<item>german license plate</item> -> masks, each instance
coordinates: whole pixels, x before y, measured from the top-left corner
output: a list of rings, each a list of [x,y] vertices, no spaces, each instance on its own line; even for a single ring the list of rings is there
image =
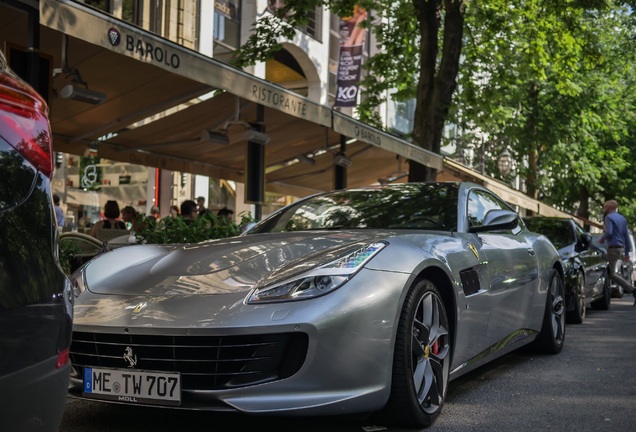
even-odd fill
[[[84,367],[84,384],[83,393],[85,397],[132,403],[140,403],[162,405],[180,405],[181,399],[180,373],[154,372],[126,369],[105,369]]]

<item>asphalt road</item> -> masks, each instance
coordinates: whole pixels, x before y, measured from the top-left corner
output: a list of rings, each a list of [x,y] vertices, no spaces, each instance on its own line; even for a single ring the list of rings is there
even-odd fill
[[[631,295],[627,295],[622,299],[613,299],[610,311],[589,310],[584,324],[566,326],[566,346],[558,356],[537,355],[527,350],[519,350],[500,359],[451,383],[446,405],[436,423],[427,432],[530,432],[540,431],[563,432],[632,432],[636,430],[636,312]],[[373,418],[287,418],[255,417],[233,414],[190,412],[110,405],[69,399],[60,430],[64,432],[187,432],[220,431],[244,432],[259,430],[289,432],[328,432],[379,431],[402,432],[407,430],[374,423]]]

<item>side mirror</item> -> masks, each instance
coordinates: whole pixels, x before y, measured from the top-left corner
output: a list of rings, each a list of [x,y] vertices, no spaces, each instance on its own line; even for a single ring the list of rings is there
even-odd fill
[[[241,235],[243,235],[247,233],[247,231],[248,231],[256,225],[257,225],[257,222],[249,222],[240,226],[240,231]]]
[[[586,232],[582,235],[581,235],[577,242],[576,249],[578,251],[583,251],[589,249],[590,246],[592,241],[592,236],[590,233]]]
[[[516,228],[519,224],[518,214],[510,210],[498,209],[487,211],[485,216],[483,225],[469,228],[469,232],[474,233],[489,231],[506,230],[510,230]]]

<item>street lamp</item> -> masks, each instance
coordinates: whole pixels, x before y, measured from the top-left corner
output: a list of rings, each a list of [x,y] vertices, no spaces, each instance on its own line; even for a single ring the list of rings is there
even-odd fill
[[[507,177],[510,173],[512,169],[512,165],[513,161],[511,155],[506,148],[500,155],[498,159],[498,167],[500,172],[503,177]]]

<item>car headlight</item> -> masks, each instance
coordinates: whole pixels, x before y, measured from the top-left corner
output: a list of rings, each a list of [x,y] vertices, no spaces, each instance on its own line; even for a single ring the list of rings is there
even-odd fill
[[[248,298],[247,303],[260,303],[303,300],[324,295],[335,290],[344,284],[374,256],[389,243],[383,242],[377,242],[372,244],[365,245],[329,263],[302,273],[287,281],[264,287],[256,287]]]

